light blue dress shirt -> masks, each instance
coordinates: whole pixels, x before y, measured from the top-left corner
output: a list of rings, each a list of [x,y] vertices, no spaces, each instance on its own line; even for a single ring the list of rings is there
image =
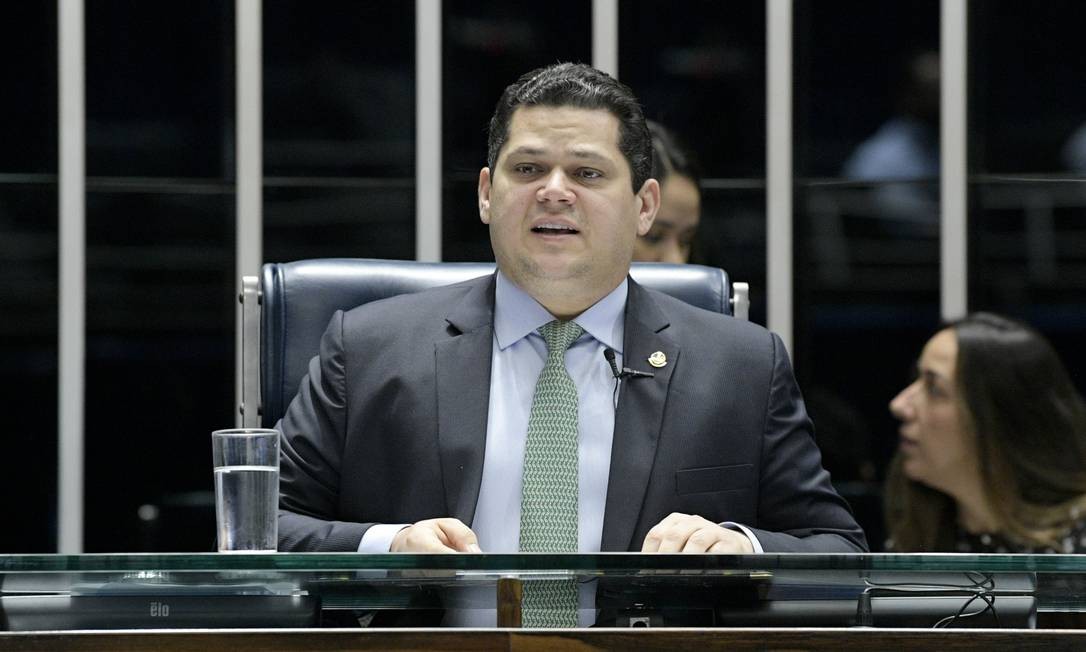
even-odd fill
[[[499,273],[497,283],[488,427],[480,492],[472,526],[483,552],[518,552],[524,453],[528,423],[536,382],[546,361],[547,348],[538,328],[556,319],[535,300]],[[608,347],[614,349],[620,365],[627,286],[625,279],[617,288],[573,320],[586,332],[565,352],[566,367],[578,390],[578,552],[584,553],[600,551],[615,415],[615,380],[603,352]]]
[[[483,552],[508,553],[518,552],[524,454],[529,417],[536,383],[547,358],[547,348],[538,328],[556,319],[535,300],[500,273],[497,278],[488,424],[484,462],[478,501],[472,526]],[[586,332],[572,344],[565,354],[565,365],[578,390],[578,553],[600,552],[617,396],[615,380],[603,352],[608,346],[616,351],[616,363],[621,366],[625,311],[628,283],[625,279],[617,288],[573,320]],[[496,625],[493,588],[448,593],[445,624],[462,627],[492,627]],[[579,625],[588,626],[595,622],[595,581],[579,585]]]

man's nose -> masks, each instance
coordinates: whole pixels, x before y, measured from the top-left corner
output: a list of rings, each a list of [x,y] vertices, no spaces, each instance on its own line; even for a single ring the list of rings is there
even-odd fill
[[[537,199],[542,202],[549,202],[572,203],[574,200],[574,195],[570,188],[569,180],[564,171],[560,169],[555,169],[548,174],[544,179],[544,184],[539,190],[537,194]]]

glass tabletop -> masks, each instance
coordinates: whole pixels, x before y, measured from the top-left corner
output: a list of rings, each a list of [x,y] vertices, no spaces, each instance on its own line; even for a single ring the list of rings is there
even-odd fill
[[[1062,554],[817,554],[796,553],[747,555],[610,553],[578,554],[522,553],[512,554],[427,554],[290,553],[106,553],[70,555],[0,555],[0,574],[21,573],[166,571],[261,571],[307,572],[380,570],[395,574],[400,571],[469,571],[500,576],[513,572],[554,571],[594,575],[618,575],[646,571],[710,572],[740,570],[955,572],[975,571],[1000,572],[1086,573],[1086,555]]]
[[[611,614],[702,613],[700,622],[735,625],[801,623],[813,626],[863,624],[874,613],[888,622],[943,621],[958,615],[996,611],[1018,626],[1033,626],[1039,613],[1086,614],[1086,555],[854,554],[673,555],[626,553],[574,554],[432,554],[276,553],[272,554],[177,553],[164,554],[0,555],[0,623],[6,617],[12,628],[54,627],[55,618],[80,614],[71,627],[92,628],[131,612],[122,627],[153,627],[158,621],[147,614],[171,608],[174,627],[188,613],[193,623],[205,623],[211,610],[230,615],[230,626],[269,626],[319,622],[331,610],[352,613],[412,610],[495,610],[504,595],[518,596],[520,583],[575,579],[592,607]],[[236,620],[248,612],[253,620]]]

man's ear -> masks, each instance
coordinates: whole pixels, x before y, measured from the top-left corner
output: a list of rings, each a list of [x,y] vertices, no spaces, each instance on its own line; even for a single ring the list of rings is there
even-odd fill
[[[490,224],[490,194],[491,184],[490,171],[488,167],[484,167],[480,170],[478,185],[478,202],[480,218],[484,224]]]
[[[660,204],[660,187],[658,181],[652,177],[646,180],[637,194],[639,207],[638,211],[638,225],[637,232],[640,237],[648,233],[657,214]]]

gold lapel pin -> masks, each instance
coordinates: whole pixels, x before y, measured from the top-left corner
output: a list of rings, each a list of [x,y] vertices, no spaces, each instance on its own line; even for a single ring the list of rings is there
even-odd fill
[[[656,351],[649,356],[647,360],[649,364],[656,368],[661,368],[667,365],[667,359],[665,354],[661,351]]]

